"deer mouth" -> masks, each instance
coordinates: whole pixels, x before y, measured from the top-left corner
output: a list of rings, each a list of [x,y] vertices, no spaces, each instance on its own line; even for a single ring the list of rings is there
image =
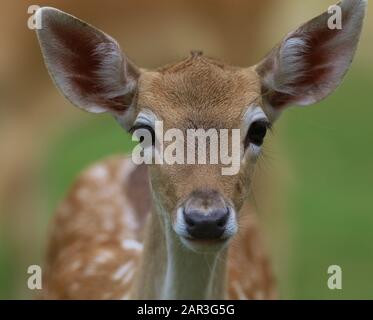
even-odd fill
[[[183,245],[188,249],[198,253],[216,253],[227,247],[227,246],[229,242],[229,238],[225,239],[205,240],[198,240],[186,237],[181,236],[180,239]]]

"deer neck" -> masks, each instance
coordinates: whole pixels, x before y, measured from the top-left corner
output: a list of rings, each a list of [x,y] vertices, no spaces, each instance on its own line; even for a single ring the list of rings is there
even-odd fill
[[[144,247],[141,266],[137,275],[137,283],[134,290],[134,297],[138,299],[225,299],[226,264],[226,248],[219,252],[209,253],[203,253],[195,252],[187,248],[182,244],[173,230],[171,225],[166,218],[166,213],[159,206],[155,206],[148,222],[145,232]]]

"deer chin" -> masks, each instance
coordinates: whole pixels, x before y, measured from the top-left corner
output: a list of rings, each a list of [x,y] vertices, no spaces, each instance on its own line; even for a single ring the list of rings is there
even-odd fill
[[[180,240],[183,246],[188,250],[190,250],[197,253],[206,254],[216,254],[218,253],[228,246],[229,242],[229,239],[207,240],[197,240],[180,236]]]

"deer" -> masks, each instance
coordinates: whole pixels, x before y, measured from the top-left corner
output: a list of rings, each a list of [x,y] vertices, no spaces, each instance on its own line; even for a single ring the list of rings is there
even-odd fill
[[[326,11],[287,34],[259,63],[249,67],[235,67],[197,51],[180,61],[152,70],[139,67],[123,53],[119,45],[112,37],[73,16],[51,7],[40,7],[34,17],[41,20],[41,27],[36,32],[46,66],[56,86],[71,103],[81,109],[93,113],[110,113],[127,132],[142,128],[153,134],[155,121],[162,121],[165,129],[177,128],[184,131],[190,128],[240,128],[240,171],[233,175],[221,175],[221,164],[192,165],[184,164],[136,164],[126,155],[115,155],[94,164],[81,173],[56,211],[50,231],[43,282],[42,299],[272,299],[278,298],[274,276],[264,246],[256,211],[249,198],[253,177],[267,132],[287,107],[312,105],[327,97],[339,86],[351,63],[357,48],[367,5],[365,0],[344,0],[337,4],[341,8],[343,27],[339,29],[328,28],[330,13]],[[147,147],[155,149],[154,142]]]

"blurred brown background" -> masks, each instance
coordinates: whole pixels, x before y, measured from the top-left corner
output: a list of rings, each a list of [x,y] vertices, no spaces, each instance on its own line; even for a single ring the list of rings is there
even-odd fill
[[[26,286],[27,266],[41,263],[48,219],[78,171],[89,163],[106,155],[127,150],[122,139],[127,139],[114,122],[106,116],[95,117],[73,108],[56,90],[44,66],[34,31],[27,29],[28,9],[29,5],[53,6],[81,18],[116,38],[126,52],[139,66],[151,68],[183,58],[193,49],[202,49],[205,54],[220,58],[235,65],[248,66],[258,62],[287,32],[326,9],[333,2],[325,0],[309,1],[279,0],[203,0],[162,0],[154,1],[136,0],[116,1],[112,0],[50,1],[18,1],[4,0],[1,5],[0,34],[0,232],[0,298],[28,298],[31,294]],[[373,113],[369,107],[369,91],[373,79],[372,67],[373,46],[370,37],[373,25],[368,16],[359,50],[351,72],[341,89],[321,108],[290,111],[281,119],[267,146],[268,157],[263,165],[266,176],[271,181],[268,195],[259,190],[258,206],[263,218],[268,244],[271,250],[282,298],[373,298],[373,275],[369,278],[368,270],[373,270],[372,247],[372,208],[370,204],[372,161],[372,130],[363,124]],[[351,190],[339,189],[331,168],[344,159],[346,149],[329,147],[344,143],[355,144],[357,139],[362,149],[355,154],[361,170],[345,181]],[[350,285],[337,295],[325,289],[327,264],[347,263]],[[333,220],[322,220],[324,215],[308,216],[304,211],[319,212],[325,209],[323,195],[337,189],[330,199],[328,213],[340,218],[339,198],[349,198],[351,210],[343,213],[346,220],[337,220],[338,230]],[[320,177],[327,177],[319,194],[310,195],[308,186],[320,183]],[[351,125],[351,108],[355,108],[354,115],[361,114],[353,121],[356,127],[352,136],[343,131]],[[335,169],[335,177],[355,164],[352,158]],[[346,224],[355,225],[354,231],[343,231]],[[338,237],[327,247],[328,236]],[[319,165],[318,175],[313,175],[314,164]],[[355,212],[356,203],[367,204]],[[359,241],[352,245],[347,245],[353,237]],[[330,129],[330,119],[336,120]],[[327,259],[336,252],[335,259]],[[356,197],[351,196],[351,191],[356,191]],[[304,144],[313,145],[305,150]],[[314,150],[311,156],[306,150]],[[334,225],[335,232],[330,233]],[[318,249],[325,253],[318,254]]]

